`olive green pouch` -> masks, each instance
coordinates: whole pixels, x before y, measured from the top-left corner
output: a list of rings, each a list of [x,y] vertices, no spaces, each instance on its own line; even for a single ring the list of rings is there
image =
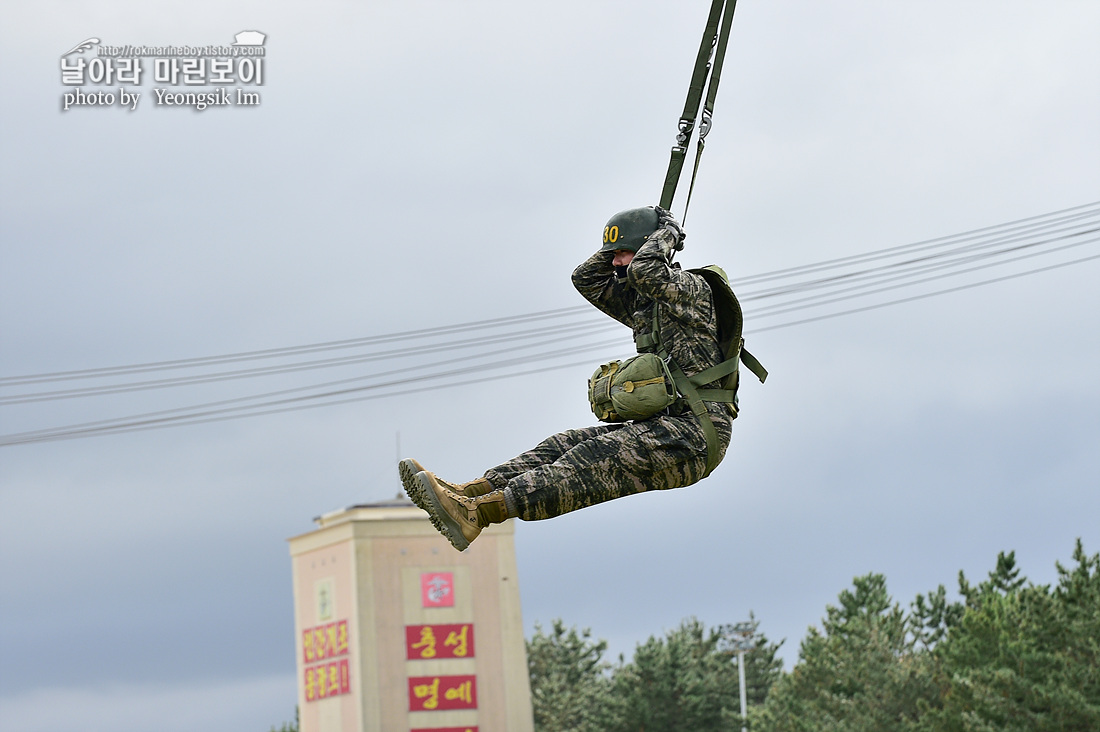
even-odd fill
[[[643,353],[623,361],[616,360],[600,366],[588,381],[589,400],[594,414],[601,422],[616,422],[645,419],[653,416],[672,404],[677,398],[677,391],[667,364],[654,353]]]

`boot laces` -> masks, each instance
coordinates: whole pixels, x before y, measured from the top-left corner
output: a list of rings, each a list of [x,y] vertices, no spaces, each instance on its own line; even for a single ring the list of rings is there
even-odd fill
[[[481,528],[481,519],[479,515],[479,509],[484,505],[498,502],[503,503],[504,497],[503,491],[499,490],[495,490],[476,498],[472,498],[464,495],[455,494],[455,497],[458,501],[467,511],[467,520]]]

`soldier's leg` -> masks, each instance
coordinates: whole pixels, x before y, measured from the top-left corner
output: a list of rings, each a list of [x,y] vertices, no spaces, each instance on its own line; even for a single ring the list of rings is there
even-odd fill
[[[578,444],[610,431],[621,429],[622,424],[596,426],[564,431],[547,438],[534,448],[497,467],[489,469],[481,478],[461,484],[450,483],[435,476],[435,480],[448,489],[469,497],[475,497],[503,489],[511,479],[535,468],[552,463]],[[399,462],[399,473],[406,493],[416,505],[430,512],[430,501],[415,476],[426,468],[414,459],[406,458]]]
[[[509,511],[503,487],[510,483],[505,476],[515,477],[540,467],[552,464],[576,448],[606,434],[621,431],[622,425],[607,425],[563,432],[549,437],[533,449],[496,468],[490,469],[483,478],[460,487],[443,481],[412,459],[402,460],[399,467],[406,491],[414,503],[426,511],[433,524],[457,550],[464,551],[480,534],[482,529],[491,524],[501,522],[514,515]]]
[[[512,478],[504,489],[509,513],[525,520],[542,520],[619,497],[650,490],[668,489],[689,485],[700,480],[705,472],[707,451],[705,435],[695,418],[689,415],[684,417],[660,417],[624,425],[619,429],[600,433],[572,446],[551,463],[538,466]],[[723,425],[722,443],[728,443],[728,425]]]
[[[537,468],[554,463],[570,450],[580,444],[604,434],[624,428],[622,423],[612,425],[598,425],[590,427],[565,431],[547,438],[534,448],[508,461],[485,472],[484,476],[495,489],[502,489],[514,478]]]
[[[488,477],[476,481],[485,484],[488,492],[464,495],[454,492],[428,471],[417,472],[414,478],[420,497],[436,528],[459,550],[465,550],[485,526],[515,517],[527,520],[544,519],[633,493],[686,486],[701,479],[706,470],[707,452],[706,438],[696,418],[665,416],[640,422],[570,431],[547,439],[533,450],[501,467],[510,474],[524,466],[536,466],[511,478],[504,487],[490,486]],[[730,425],[728,417],[715,420],[723,455],[730,439]],[[545,462],[555,455],[559,456],[551,462]]]

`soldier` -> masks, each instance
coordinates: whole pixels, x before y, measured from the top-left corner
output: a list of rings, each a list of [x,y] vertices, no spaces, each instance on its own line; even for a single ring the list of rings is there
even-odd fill
[[[479,479],[458,485],[443,481],[412,459],[401,460],[399,470],[405,490],[414,502],[427,511],[434,525],[459,551],[465,550],[485,526],[515,517],[525,520],[540,520],[643,491],[683,487],[701,480],[725,454],[736,409],[731,400],[698,402],[696,411],[681,397],[656,414],[644,419],[566,431],[549,437],[533,449],[488,471]],[[725,360],[718,342],[718,315],[711,287],[703,276],[671,264],[675,252],[683,248],[684,232],[668,212],[655,206],[619,212],[605,226],[603,247],[573,271],[572,282],[579,292],[598,309],[632,329],[639,352],[660,350],[688,377],[703,371]],[[708,431],[712,442],[708,467]],[[701,423],[708,418],[714,429]]]

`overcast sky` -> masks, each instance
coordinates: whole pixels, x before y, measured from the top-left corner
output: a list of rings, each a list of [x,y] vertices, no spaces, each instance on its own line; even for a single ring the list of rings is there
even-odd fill
[[[656,203],[708,3],[674,0],[319,2],[72,2],[15,0],[0,15],[0,377],[253,351],[428,328],[584,304],[568,282],[571,270],[597,247],[604,222],[617,210]],[[525,627],[559,617],[608,640],[615,655],[693,615],[710,625],[755,617],[792,664],[804,632],[857,574],[883,572],[897,601],[992,570],[998,550],[1014,550],[1028,578],[1050,583],[1080,536],[1090,554],[1100,550],[1100,263],[1094,261],[939,297],[757,334],[747,306],[748,345],[772,373],[765,386],[746,380],[727,460],[705,483],[515,527]],[[523,387],[513,380],[201,425],[0,448],[0,730],[263,730],[292,718],[296,696],[288,537],[311,530],[316,514],[397,494],[397,448],[449,479],[468,480],[561,429],[590,424],[583,383],[597,363],[631,351],[625,328],[585,364],[540,375],[546,402],[503,410],[500,397]],[[735,278],[976,229],[1100,200],[1100,5],[1093,0],[898,3],[741,0],[681,258],[687,267],[718,262]],[[227,45],[243,29],[268,34],[260,105],[196,110],[156,105],[150,60],[137,109],[63,107],[60,55],[88,37],[110,45]],[[135,414],[339,378],[309,372],[277,379],[0,407],[2,435]]]

